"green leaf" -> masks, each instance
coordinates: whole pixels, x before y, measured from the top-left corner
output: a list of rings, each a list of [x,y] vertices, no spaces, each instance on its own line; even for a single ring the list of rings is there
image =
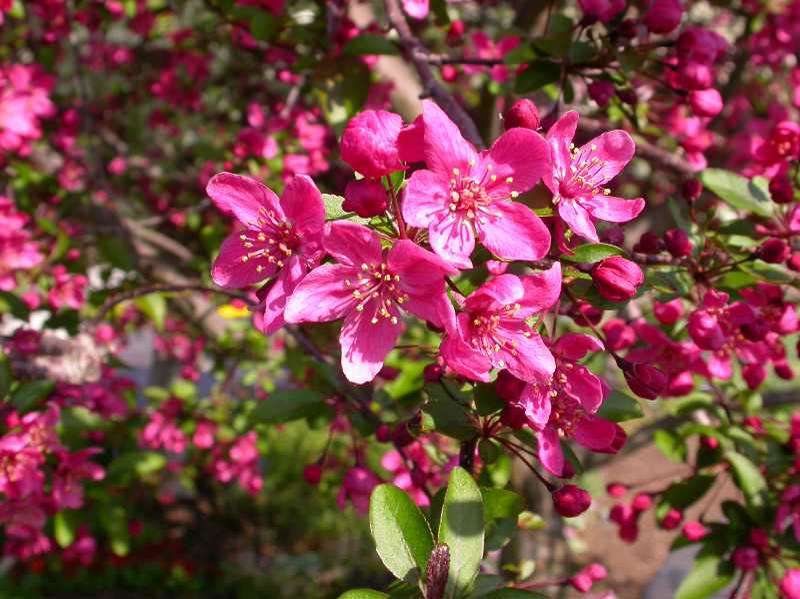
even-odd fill
[[[53,520],[54,530],[54,536],[59,546],[63,548],[69,546],[74,540],[77,526],[76,513],[71,511],[61,511],[56,513]]]
[[[250,22],[250,30],[252,35],[257,39],[263,41],[270,41],[278,31],[279,27],[279,22],[273,15],[261,10],[256,10],[254,13]]]
[[[96,243],[98,249],[102,257],[115,267],[125,271],[130,271],[135,270],[136,266],[135,251],[127,239],[120,236],[103,236],[97,238]]]
[[[683,462],[687,454],[687,446],[685,440],[679,435],[673,431],[665,429],[661,429],[654,432],[654,442],[657,448],[669,459],[676,462]]]
[[[0,313],[10,313],[14,316],[22,320],[27,320],[30,313],[28,306],[17,296],[11,292],[0,291]]]
[[[561,256],[562,259],[578,263],[594,263],[611,256],[625,254],[624,250],[616,246],[602,243],[595,243],[591,244],[585,244],[575,248],[572,254],[565,254]]]
[[[710,475],[697,475],[687,480],[670,485],[660,498],[656,513],[656,518],[661,519],[672,508],[683,511],[704,496],[713,485],[716,478]]]
[[[720,557],[715,555],[707,555],[696,559],[692,569],[676,591],[675,599],[703,599],[711,596],[728,585],[733,576],[729,566],[721,561]]]
[[[112,551],[115,555],[122,556],[127,555],[130,549],[130,541],[128,527],[127,516],[124,508],[120,505],[105,505],[100,511],[100,520],[107,533]]]
[[[643,417],[643,412],[640,403],[632,397],[622,392],[617,391],[613,391],[603,403],[597,413],[598,416],[616,422],[620,422]]]
[[[167,312],[167,301],[163,294],[159,293],[149,293],[136,299],[136,304],[143,313],[151,320],[158,331],[162,332]]]
[[[338,599],[378,599],[389,598],[389,595],[375,590],[361,588],[363,589],[355,589],[349,590],[340,595]]]
[[[292,389],[288,390],[279,390],[272,393],[264,400],[257,404],[252,415],[256,421],[270,424],[283,423],[313,415],[324,406],[323,396],[318,392],[307,389]]]
[[[55,387],[55,382],[47,380],[38,380],[20,384],[11,396],[11,402],[20,412],[25,413],[34,409],[40,401],[49,395]]]
[[[767,485],[765,480],[757,466],[745,456],[732,450],[724,452],[724,457],[731,465],[737,486],[741,489],[749,506],[757,511],[764,505],[765,497],[767,493]]]
[[[502,548],[510,539],[517,529],[517,523],[518,515],[523,511],[523,500],[519,495],[509,490],[486,487],[480,487],[484,507],[485,539],[486,551],[492,551]]]
[[[5,354],[0,353],[0,400],[5,399],[9,392],[13,381],[9,363]]]
[[[367,224],[370,220],[358,216],[343,209],[342,205],[345,199],[344,197],[333,194],[321,194],[325,208],[326,216],[326,220],[337,220],[346,219],[363,224]]]
[[[478,383],[475,387],[475,401],[477,413],[482,416],[486,416],[501,411],[505,406],[505,402],[497,395],[494,384],[482,383]]]
[[[449,545],[451,559],[447,584],[446,597],[452,598],[462,596],[468,589],[477,574],[484,547],[484,535],[483,504],[480,490],[470,474],[461,467],[456,467],[451,473],[445,496],[438,533],[438,542]]]
[[[427,522],[419,509],[406,493],[393,485],[387,483],[377,486],[371,495],[369,514],[370,528],[376,544],[376,550],[383,564],[400,580],[407,580],[415,575],[421,578],[426,569],[428,557],[433,547],[433,537]]]
[[[548,84],[553,83],[559,80],[561,75],[561,66],[554,62],[546,60],[537,60],[529,63],[528,68],[519,75],[516,80],[515,91],[520,94],[524,94],[538,90]]]
[[[472,438],[476,435],[476,431],[467,411],[467,397],[450,383],[446,381],[430,383],[425,385],[424,392],[428,399],[422,410],[431,417],[435,431],[459,440],[467,440]]]
[[[708,168],[701,175],[701,179],[704,185],[724,201],[736,208],[751,212],[759,216],[768,217],[773,214],[773,206],[768,189],[768,184],[765,179],[758,177],[750,180],[733,172],[722,169]]]
[[[166,466],[167,461],[165,456],[160,453],[152,451],[133,451],[119,454],[109,465],[107,472],[107,479],[116,483],[125,483],[131,480],[135,474],[141,477],[146,477],[157,472]]]
[[[399,49],[395,44],[384,36],[375,34],[362,34],[348,41],[343,50],[344,54],[350,56],[377,55],[395,55],[399,54]]]
[[[522,589],[508,588],[503,588],[490,592],[489,594],[482,596],[486,599],[548,599],[547,595]]]

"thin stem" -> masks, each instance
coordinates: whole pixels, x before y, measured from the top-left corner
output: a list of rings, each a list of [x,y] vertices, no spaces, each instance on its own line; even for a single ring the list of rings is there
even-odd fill
[[[401,239],[407,239],[408,237],[406,225],[401,212],[396,192],[389,177],[387,175],[386,179],[388,186],[391,203],[395,218],[397,222],[399,232]]]

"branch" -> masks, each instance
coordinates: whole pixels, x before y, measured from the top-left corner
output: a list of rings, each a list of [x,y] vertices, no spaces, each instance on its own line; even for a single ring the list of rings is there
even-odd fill
[[[403,13],[399,0],[385,0],[386,13],[391,25],[398,32],[401,45],[407,57],[413,64],[421,80],[424,89],[439,105],[458,126],[463,136],[470,142],[479,147],[483,147],[483,140],[473,120],[465,110],[436,78],[430,66],[428,59],[431,55],[418,39],[413,34]]]
[[[442,54],[435,54],[422,50],[417,50],[417,54],[429,64],[434,65],[461,64],[487,66],[494,66],[506,64],[503,59],[498,59],[474,57],[452,57]]]

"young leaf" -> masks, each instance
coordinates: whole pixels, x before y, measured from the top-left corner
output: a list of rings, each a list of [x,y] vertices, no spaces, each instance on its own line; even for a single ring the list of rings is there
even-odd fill
[[[711,596],[728,585],[732,578],[732,573],[725,563],[721,562],[720,556],[714,555],[706,555],[696,559],[692,569],[676,591],[675,599],[703,599]]]
[[[25,413],[34,409],[40,401],[49,395],[55,387],[55,382],[47,380],[38,380],[20,384],[11,396],[11,402],[21,413]]]
[[[363,589],[355,589],[349,590],[339,596],[339,599],[378,599],[389,598],[389,595],[375,590],[361,588]]]
[[[654,432],[654,442],[657,448],[669,459],[676,462],[683,462],[687,454],[687,446],[685,440],[679,435],[673,431],[665,429],[661,429]]]
[[[418,576],[426,570],[428,557],[433,547],[433,537],[427,522],[419,509],[403,490],[387,483],[377,486],[371,495],[369,514],[370,528],[376,544],[376,550],[383,564],[400,580],[405,580],[414,575]]]
[[[317,392],[308,389],[277,390],[264,400],[258,403],[253,412],[253,416],[256,421],[270,424],[283,423],[303,418],[318,411],[323,404],[323,396]]]
[[[622,392],[613,391],[603,403],[597,413],[598,416],[616,422],[620,422],[643,417],[643,412],[641,406],[637,400]]]
[[[73,541],[75,537],[76,521],[74,512],[61,511],[56,513],[53,520],[54,530],[54,536],[59,546],[63,548],[69,546]]]
[[[483,502],[480,490],[470,474],[461,467],[456,467],[451,473],[444,501],[438,532],[438,542],[447,544],[450,550],[450,566],[446,597],[451,598],[460,597],[467,591],[477,574],[479,564],[483,554],[484,544],[484,533]]]
[[[772,216],[773,206],[766,182],[763,178],[755,178],[750,180],[733,172],[722,169],[708,168],[700,175],[703,184],[724,201],[734,207],[766,217]]]
[[[616,246],[602,243],[595,243],[593,244],[585,244],[575,248],[572,254],[565,254],[560,257],[563,259],[578,263],[594,263],[611,256],[616,255],[625,255],[624,250]]]
[[[735,480],[737,485],[742,491],[749,506],[757,510],[763,506],[767,489],[766,481],[756,465],[743,455],[734,451],[730,450],[725,452],[725,458],[730,464],[733,470]]]

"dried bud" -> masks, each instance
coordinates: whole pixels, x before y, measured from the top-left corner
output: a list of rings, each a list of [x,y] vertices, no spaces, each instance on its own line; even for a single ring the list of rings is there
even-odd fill
[[[766,262],[775,264],[786,261],[789,257],[791,253],[791,248],[783,239],[775,238],[770,238],[761,244],[761,246],[755,251],[756,256]]]
[[[382,214],[387,210],[388,204],[387,192],[383,186],[377,181],[369,179],[362,179],[360,180],[350,181],[345,188],[345,199],[341,207],[346,211],[355,213],[363,218],[368,218]]]
[[[541,126],[539,114],[537,107],[531,100],[525,99],[520,99],[504,112],[503,119],[506,130],[516,127],[526,128],[527,129],[538,130]]]
[[[571,484],[567,484],[552,493],[552,499],[556,510],[562,517],[575,517],[586,511],[591,506],[591,496],[586,490]]]
[[[672,256],[677,258],[691,255],[693,247],[687,233],[681,229],[674,228],[667,231],[664,235],[664,241],[667,250]]]
[[[635,296],[639,287],[644,281],[644,276],[639,266],[633,262],[619,256],[611,256],[598,263],[591,272],[592,279],[596,289],[605,299],[615,302],[625,301]]]
[[[425,599],[441,599],[444,595],[448,578],[450,563],[450,555],[448,546],[445,544],[437,544],[433,549],[429,557],[425,577]]]

